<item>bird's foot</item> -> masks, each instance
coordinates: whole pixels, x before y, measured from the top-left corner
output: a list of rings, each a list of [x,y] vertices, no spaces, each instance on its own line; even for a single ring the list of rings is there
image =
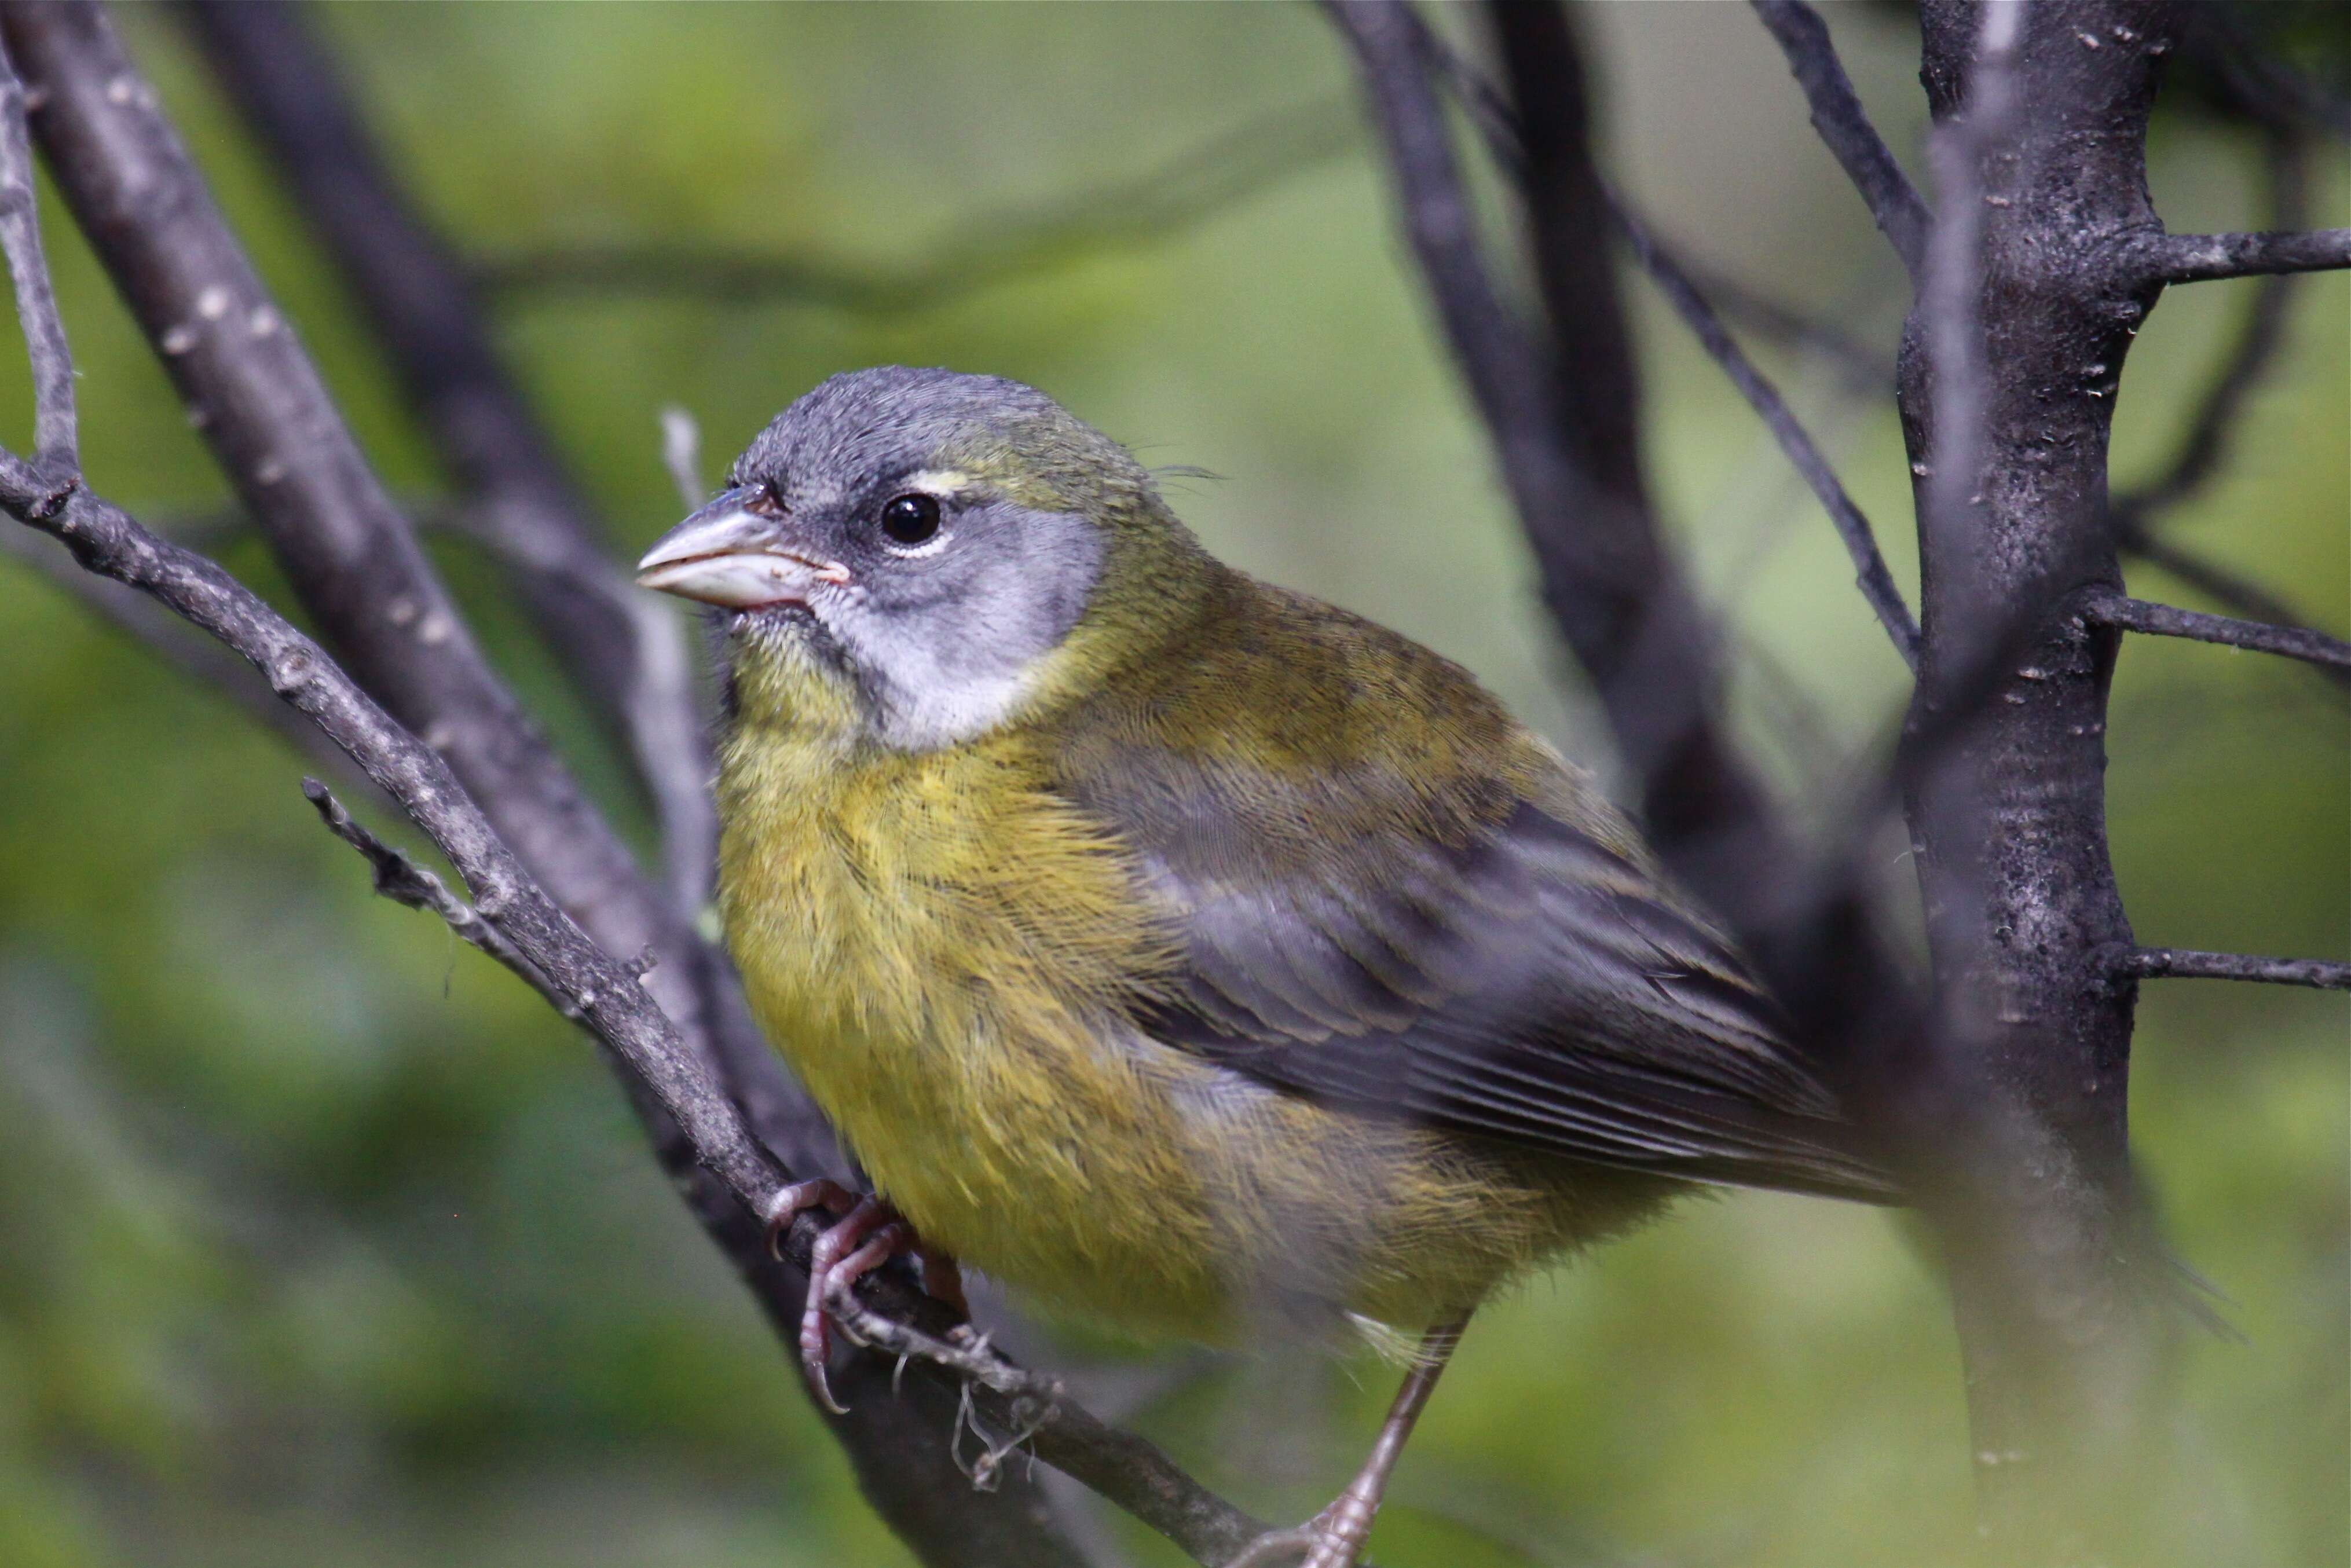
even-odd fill
[[[805,1375],[820,1405],[837,1416],[847,1412],[830,1391],[826,1370],[831,1346],[829,1303],[844,1299],[858,1280],[898,1255],[914,1255],[921,1262],[925,1291],[967,1317],[968,1313],[956,1261],[944,1252],[918,1242],[912,1227],[880,1197],[858,1195],[830,1180],[820,1179],[787,1186],[770,1202],[767,1216],[771,1252],[780,1257],[783,1236],[799,1212],[819,1207],[835,1219],[818,1238],[810,1253],[809,1285],[799,1333],[799,1347]]]
[[[1467,1314],[1430,1328],[1363,1467],[1339,1497],[1301,1527],[1262,1534],[1226,1568],[1270,1568],[1294,1563],[1300,1568],[1354,1568],[1366,1543],[1393,1469],[1467,1322]]]
[[[1370,1532],[1374,1509],[1364,1506],[1352,1489],[1301,1525],[1260,1535],[1227,1564],[1227,1568],[1354,1568]]]

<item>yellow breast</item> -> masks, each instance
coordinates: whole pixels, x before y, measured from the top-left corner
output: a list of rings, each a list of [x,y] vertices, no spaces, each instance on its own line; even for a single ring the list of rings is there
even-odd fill
[[[1165,966],[1165,936],[1149,928],[1119,849],[1044,787],[1036,761],[1013,739],[913,755],[844,744],[820,726],[759,723],[756,714],[738,725],[723,755],[721,886],[728,937],[758,1019],[886,1197],[932,1241],[999,1277],[1116,1319],[1164,1320],[1186,1333],[1217,1309],[1210,1213],[1168,1081],[1207,1070],[1121,1050],[1108,1039],[1125,988]]]

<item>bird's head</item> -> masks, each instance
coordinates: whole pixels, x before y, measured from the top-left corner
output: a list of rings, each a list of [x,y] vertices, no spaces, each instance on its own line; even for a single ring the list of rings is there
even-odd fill
[[[914,751],[967,740],[1009,719],[1046,689],[1105,665],[1105,653],[1176,612],[1207,562],[1129,453],[1031,387],[999,378],[893,367],[839,374],[809,392],[768,425],[734,464],[723,493],[659,540],[640,562],[638,582],[727,611],[737,671],[758,660],[788,664],[797,679],[829,684],[872,739]]]

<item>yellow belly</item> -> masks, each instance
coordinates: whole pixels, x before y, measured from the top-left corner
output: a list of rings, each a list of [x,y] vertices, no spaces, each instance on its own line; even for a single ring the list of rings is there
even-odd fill
[[[1138,1036],[1123,1020],[1134,987],[1171,962],[1165,933],[1152,928],[1123,852],[1049,790],[1012,741],[916,755],[843,749],[787,729],[730,740],[722,772],[722,898],[729,941],[760,1022],[888,1199],[934,1244],[1056,1310],[1134,1335],[1230,1340],[1282,1321],[1329,1322],[1343,1310],[1408,1329],[1468,1308],[1502,1278],[1566,1244],[1618,1228],[1654,1198],[1649,1184],[1480,1149],[1451,1137],[1322,1108]]]

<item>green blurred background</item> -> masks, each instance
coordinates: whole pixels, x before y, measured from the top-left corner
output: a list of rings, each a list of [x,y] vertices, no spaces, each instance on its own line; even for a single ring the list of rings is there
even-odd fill
[[[867,1513],[768,1329],[662,1182],[603,1070],[538,1000],[426,919],[381,902],[299,799],[298,758],[10,562],[0,566],[0,1563],[23,1563],[900,1564],[907,1559]],[[1468,664],[1573,752],[1605,765],[1598,723],[1537,614],[1527,558],[1398,245],[1337,45],[1311,8],[1276,5],[331,7],[319,19],[427,210],[478,256],[656,240],[952,273],[993,220],[1135,180],[1230,129],[1259,124],[1292,172],[1146,244],[1072,244],[1029,277],[886,317],[805,304],[510,292],[497,307],[506,346],[629,554],[674,519],[653,422],[670,402],[699,417],[714,471],[769,414],[828,372],[878,361],[942,363],[1030,380],[1158,463],[1221,475],[1170,481],[1180,511],[1228,558],[1390,622]],[[1377,1541],[1389,1563],[1905,1564],[1954,1561],[1971,1500],[1957,1355],[1938,1285],[1898,1221],[1825,1202],[1744,1195],[1706,1205],[1536,1283],[1482,1315],[1409,1455]],[[2246,1341],[2183,1340],[2178,1418],[2201,1478],[2164,1528],[2183,1564],[2346,1562],[2351,1133],[2343,997],[2174,981],[2145,992],[2132,1114],[2180,1253],[2223,1289]],[[2339,696],[2299,667],[2200,645],[2134,640],[2122,659],[2111,732],[2113,844],[2137,928],[2152,943],[2345,956],[2351,914],[2351,727]],[[1625,4],[1584,12],[1621,182],[1691,256],[1821,315],[1889,356],[1906,291],[1745,6]],[[1738,718],[1801,806],[1826,806],[1885,735],[1902,682],[1824,521],[1721,378],[1635,282],[1656,489],[1708,596],[1736,630]],[[2168,527],[2345,632],[2351,285],[2310,279],[2226,475]],[[1384,1370],[1174,1362],[1096,1377],[1105,1398],[1260,1513],[1302,1514],[1344,1473],[1387,1395]],[[444,485],[328,270],[166,16],[123,20],[230,214],[395,489],[429,498]],[[54,205],[47,216],[80,369],[88,465],[99,488],[158,522],[181,521],[282,601],[264,551],[214,522],[226,493],[100,275]],[[2208,283],[2167,297],[2133,354],[2117,417],[2117,477],[2157,467],[2253,286]],[[1823,360],[1766,350],[1910,582],[1908,481],[1888,400]],[[2257,148],[2245,133],[2177,112],[2158,124],[2151,183],[2174,229],[2259,227]],[[463,545],[435,545],[497,653],[617,812],[635,821],[610,759]],[[1919,145],[1915,30],[1896,12],[1830,6],[1848,65],[1898,152]],[[0,363],[0,426],[21,443],[30,413],[14,344]],[[2324,155],[2315,224],[2346,223],[2344,160]],[[1173,1558],[1120,1521],[1097,1521],[1139,1563]],[[2177,584],[2137,571],[2138,592],[2195,603]]]

